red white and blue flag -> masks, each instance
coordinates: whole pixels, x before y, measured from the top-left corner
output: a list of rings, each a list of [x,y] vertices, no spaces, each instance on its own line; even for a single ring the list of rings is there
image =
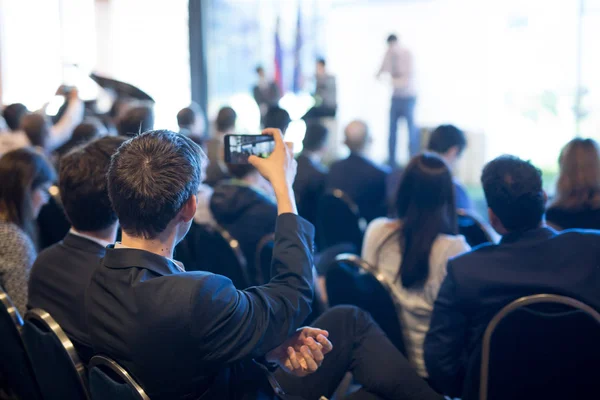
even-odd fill
[[[302,74],[301,55],[301,51],[303,43],[302,27],[301,14],[301,8],[299,3],[298,8],[297,20],[296,33],[296,40],[294,52],[294,69],[293,92],[298,93],[302,88]]]

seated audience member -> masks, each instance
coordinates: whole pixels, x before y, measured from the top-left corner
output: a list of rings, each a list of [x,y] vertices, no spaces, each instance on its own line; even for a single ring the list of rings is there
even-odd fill
[[[250,161],[272,184],[277,197],[278,214],[273,266],[274,276],[269,284],[242,291],[236,289],[227,278],[205,272],[185,272],[184,267],[172,260],[173,248],[186,234],[195,212],[195,194],[202,179],[201,166],[204,158],[199,147],[188,138],[168,131],[147,132],[125,143],[113,157],[108,175],[109,194],[123,231],[122,242],[108,247],[104,258],[94,274],[86,295],[86,308],[92,343],[95,350],[114,358],[136,377],[152,400],[276,398],[273,387],[281,386],[276,392],[283,397],[281,390],[309,400],[331,395],[349,368],[361,385],[364,398],[403,399],[441,399],[418,376],[366,313],[351,307],[333,308],[314,323],[317,328],[307,327],[297,330],[310,311],[313,292],[311,281],[313,226],[296,215],[294,196],[291,188],[295,172],[295,162],[291,151],[285,147],[280,131],[270,130],[276,140],[276,150],[267,160],[251,157]],[[272,375],[268,369],[277,369]]]
[[[434,303],[441,285],[446,275],[446,266],[449,259],[470,249],[463,236],[456,235],[458,231],[451,172],[444,161],[432,153],[414,156],[406,168],[398,189],[395,214],[399,219],[380,218],[372,221],[367,230],[363,245],[362,258],[377,268],[393,285],[393,294],[401,305],[402,313],[399,317],[403,323],[404,332],[407,339],[407,351],[421,376],[428,377],[423,360],[423,343],[428,330]]]
[[[600,148],[597,142],[591,139],[575,138],[562,150],[559,160],[560,171],[556,188],[556,195],[546,213],[546,221],[558,230],[575,228],[600,230]]]
[[[43,308],[50,313],[73,342],[84,364],[93,356],[87,325],[85,320],[84,295],[93,273],[105,253],[106,246],[114,243],[117,231],[117,218],[111,206],[108,195],[106,177],[111,157],[124,141],[125,137],[104,137],[72,151],[62,159],[59,175],[59,183],[62,202],[68,218],[72,225],[71,229],[63,240],[41,252],[32,267],[29,284],[29,308]]]
[[[22,117],[29,113],[29,112],[26,106],[20,103],[16,103],[6,106],[3,110],[2,115],[10,131],[15,131],[19,130],[20,125]]]
[[[31,267],[36,257],[35,220],[41,208],[49,199],[48,189],[55,179],[55,173],[50,163],[39,153],[29,148],[22,148],[5,154],[0,159],[0,285],[8,294],[22,316],[26,310],[27,298],[27,285]]]
[[[297,175],[293,187],[296,197],[296,201],[298,205],[299,215],[315,225],[317,217],[318,202],[324,191],[327,173],[325,167],[320,163],[326,150],[328,131],[325,126],[317,122],[308,122],[306,132],[303,142],[303,150],[297,158]]]
[[[149,130],[152,130],[154,125],[154,112],[151,106],[140,105],[132,107],[124,111],[123,115],[118,118],[117,125],[117,130],[119,135],[127,137],[131,137]]]
[[[439,125],[431,134],[428,145],[428,150],[439,154],[446,162],[452,171],[454,170],[458,161],[462,155],[467,145],[466,137],[463,131],[452,125]],[[454,178],[454,185],[456,204],[456,208],[468,210],[472,209],[472,203],[464,187]]]
[[[230,233],[239,243],[247,262],[247,267],[254,285],[260,283],[257,279],[259,266],[255,266],[255,256],[258,244],[265,235],[275,232],[277,217],[277,206],[273,200],[273,189],[269,183],[259,172],[256,168],[248,164],[228,164],[229,172],[235,178],[229,181],[225,181],[216,186],[210,201],[210,210],[216,222]]]
[[[205,182],[207,185],[214,186],[221,181],[229,178],[227,167],[224,160],[224,136],[228,134],[234,134],[236,125],[237,115],[233,108],[229,107],[224,107],[219,110],[215,123],[216,130],[213,136],[207,142],[207,154],[209,163],[206,170],[206,175]]]
[[[265,128],[273,128],[278,129],[284,134],[285,134],[291,121],[289,114],[286,110],[281,108],[278,106],[273,106],[268,109],[263,122]]]
[[[315,104],[303,117],[304,120],[316,119],[328,117],[335,117],[337,108],[337,97],[336,78],[327,71],[326,65],[326,61],[323,57],[316,60],[316,67],[315,80],[316,85],[314,94]]]
[[[376,165],[366,157],[366,151],[372,140],[367,125],[361,121],[353,121],[345,128],[345,143],[352,153],[348,158],[336,162],[331,166],[326,183],[327,189],[340,189],[350,197],[358,206],[361,216],[369,221],[387,214],[386,209],[386,178],[388,174],[388,169]]]
[[[189,137],[195,142],[200,145],[203,145],[205,133],[206,123],[203,112],[197,104],[193,103],[191,105],[180,110],[177,115],[177,121],[179,128],[179,133]]]
[[[449,395],[460,396],[467,366],[472,353],[478,346],[489,322],[500,309],[512,301],[524,296],[542,293],[551,293],[574,297],[596,309],[600,309],[600,270],[597,265],[600,258],[600,233],[589,231],[570,231],[560,234],[545,226],[543,221],[546,201],[546,195],[542,188],[541,172],[530,163],[512,156],[502,156],[492,161],[484,168],[481,179],[487,202],[490,222],[496,231],[504,237],[498,245],[483,245],[468,253],[449,261],[446,276],[435,303],[429,331],[425,339],[424,356],[430,383],[441,392]]]
[[[64,144],[55,151],[56,155],[60,158],[76,147],[83,145],[108,134],[108,132],[106,128],[98,118],[86,118],[83,122],[78,125],[73,131],[71,138]]]

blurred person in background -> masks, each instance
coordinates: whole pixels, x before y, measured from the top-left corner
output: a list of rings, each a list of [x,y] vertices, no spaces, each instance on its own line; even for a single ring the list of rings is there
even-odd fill
[[[234,134],[236,128],[237,114],[233,108],[227,106],[221,108],[218,113],[215,122],[215,131],[213,135],[207,142],[206,149],[209,162],[206,171],[206,177],[204,181],[207,185],[214,186],[219,182],[228,178],[229,174],[224,159],[224,137],[228,134]]]
[[[30,148],[22,148],[4,154],[0,160],[0,284],[11,298],[21,315],[25,314],[27,301],[27,289],[30,270],[37,254],[37,241],[35,227],[35,220],[42,206],[48,202],[50,196],[48,192],[49,188],[56,178],[55,172],[49,161],[40,153]]]
[[[285,135],[288,127],[291,122],[291,119],[289,114],[286,110],[281,108],[278,106],[274,106],[269,108],[265,116],[264,121],[264,128],[274,128],[278,129]]]
[[[303,119],[307,120],[317,118],[315,119],[326,117],[335,117],[337,108],[337,93],[336,80],[335,76],[329,74],[326,68],[326,62],[324,58],[319,58],[316,62],[316,73],[315,75],[316,87],[314,95],[315,101],[315,106],[310,109],[304,116]]]
[[[138,105],[127,109],[124,112],[118,119],[117,124],[117,130],[119,135],[122,136],[131,137],[152,129],[154,126],[154,112],[151,106],[143,105]]]
[[[74,129],[71,138],[64,144],[54,151],[59,158],[63,156],[76,147],[90,142],[95,139],[108,135],[108,131],[103,123],[99,119],[92,117],[86,117],[83,122]]]
[[[438,154],[447,164],[452,172],[454,171],[458,162],[463,154],[467,144],[465,133],[453,125],[439,125],[430,135],[428,146],[428,150]],[[453,181],[456,203],[456,208],[468,210],[472,209],[472,203],[464,186],[454,177]]]
[[[406,120],[408,128],[409,154],[411,158],[419,152],[420,146],[420,139],[418,130],[414,123],[414,110],[416,103],[416,89],[414,79],[414,69],[412,53],[406,48],[401,45],[399,39],[395,34],[391,34],[387,39],[387,43],[388,47],[381,66],[377,74],[378,79],[384,74],[388,74],[391,78],[391,84],[393,91],[391,101],[389,139],[388,145],[389,157],[388,162],[391,167],[396,166],[396,150],[398,119],[402,118]]]
[[[177,115],[177,121],[179,128],[179,133],[189,137],[195,142],[201,146],[203,146],[206,128],[206,120],[202,111],[196,103],[193,103],[189,106],[184,108],[179,111]]]
[[[369,222],[375,218],[387,215],[386,198],[386,181],[389,171],[386,167],[380,167],[367,158],[367,149],[373,141],[367,125],[364,121],[355,120],[347,125],[345,131],[345,143],[351,152],[348,158],[332,163],[326,182],[326,188],[330,190],[339,189],[349,196],[357,205],[361,215]]]
[[[293,187],[298,207],[299,215],[315,225],[317,220],[318,202],[324,192],[327,174],[327,170],[321,162],[326,151],[328,132],[327,128],[323,125],[315,121],[308,121],[305,136],[302,142],[303,146],[303,150],[297,158],[298,165],[296,178],[294,182]]]
[[[576,228],[583,229],[595,229],[600,230],[600,148],[597,142],[592,139],[575,138],[564,147],[559,158],[560,171],[556,187],[556,193],[546,213],[547,223],[559,230]]]
[[[14,131],[19,130],[21,118],[29,112],[26,106],[20,103],[14,103],[6,106],[3,110],[2,115],[8,126],[9,130]]]
[[[45,110],[41,110],[35,113],[28,113],[24,106],[20,104],[8,106],[4,111],[5,119],[9,116],[7,122],[12,132],[0,134],[0,155],[8,151],[31,145],[43,148],[45,152],[50,153],[66,142],[70,138],[75,127],[83,121],[84,109],[84,104],[79,98],[77,89],[72,88],[66,93],[64,85],[57,90],[57,95],[63,95],[66,97],[67,105],[64,112],[58,121],[53,126],[49,117],[45,114]],[[18,130],[15,131],[13,127],[18,122]]]
[[[400,320],[407,336],[407,350],[410,358],[416,366],[419,375],[426,378],[427,374],[423,359],[423,343],[430,324],[434,303],[442,283],[446,275],[446,266],[449,259],[470,249],[463,236],[458,235],[456,208],[454,202],[454,191],[451,172],[444,160],[432,153],[426,153],[413,158],[404,171],[396,196],[395,211],[396,219],[380,218],[370,222],[366,232],[362,252],[362,258],[375,267],[392,283],[393,294],[401,305]]]
[[[259,108],[261,117],[261,125],[264,126],[264,118],[269,108],[272,107],[277,106],[281,97],[281,91],[275,81],[271,80],[267,80],[263,66],[258,65],[256,69],[258,80],[253,89],[253,96]]]

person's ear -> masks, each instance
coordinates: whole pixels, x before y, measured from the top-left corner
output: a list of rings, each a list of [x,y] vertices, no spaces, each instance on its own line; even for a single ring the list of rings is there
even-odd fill
[[[186,223],[192,220],[196,212],[197,204],[197,199],[196,195],[192,195],[184,204],[182,208],[181,209],[179,214],[182,220]]]

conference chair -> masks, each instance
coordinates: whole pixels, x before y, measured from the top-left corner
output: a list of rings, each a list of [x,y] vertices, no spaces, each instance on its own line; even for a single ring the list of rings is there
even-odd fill
[[[318,210],[317,229],[319,232],[320,244],[320,249],[323,250],[338,244],[347,243],[354,245],[357,249],[361,249],[364,234],[367,224],[366,220],[360,215],[359,209],[355,202],[346,194],[342,190],[334,189],[326,192],[319,201]]]
[[[252,285],[247,269],[246,261],[238,242],[222,227],[197,224],[193,222],[188,233],[175,249],[175,259],[183,263],[187,271],[208,271],[228,277],[238,289],[243,289]]]
[[[334,263],[327,269],[326,278],[326,288],[330,306],[345,304],[354,305],[370,313],[373,318],[387,335],[390,340],[402,353],[406,355],[402,326],[399,316],[400,305],[392,294],[391,283],[373,267],[356,255],[348,254],[342,254],[337,256]]]
[[[91,358],[89,367],[90,371],[89,377],[91,400],[151,400],[142,388],[127,371],[116,362],[108,357],[100,355]]]
[[[61,400],[65,399],[80,400],[85,400],[89,399],[86,387],[87,383],[85,366],[81,362],[71,341],[49,313],[41,309],[31,309],[25,315],[25,321],[22,331],[22,336],[24,344],[36,377],[45,400]]]
[[[260,241],[257,247],[255,258],[255,265],[257,277],[255,281],[259,284],[264,284],[270,281],[271,275],[271,265],[273,253],[275,236],[274,234],[266,234]]]
[[[15,395],[21,400],[41,400],[42,398],[35,376],[23,344],[20,333],[23,325],[23,320],[6,292],[0,286],[0,373],[7,384],[10,385],[7,389]]]
[[[477,350],[470,360],[462,400],[490,400],[509,399],[514,400],[537,399],[552,400],[600,398],[600,382],[598,370],[600,363],[600,313],[580,301],[567,297],[548,294],[538,294],[517,299],[500,310],[486,327],[481,346],[481,351]]]
[[[492,232],[491,227],[474,214],[464,209],[458,209],[457,214],[459,233],[464,236],[468,244],[473,247],[486,243],[494,243],[493,233]]]

